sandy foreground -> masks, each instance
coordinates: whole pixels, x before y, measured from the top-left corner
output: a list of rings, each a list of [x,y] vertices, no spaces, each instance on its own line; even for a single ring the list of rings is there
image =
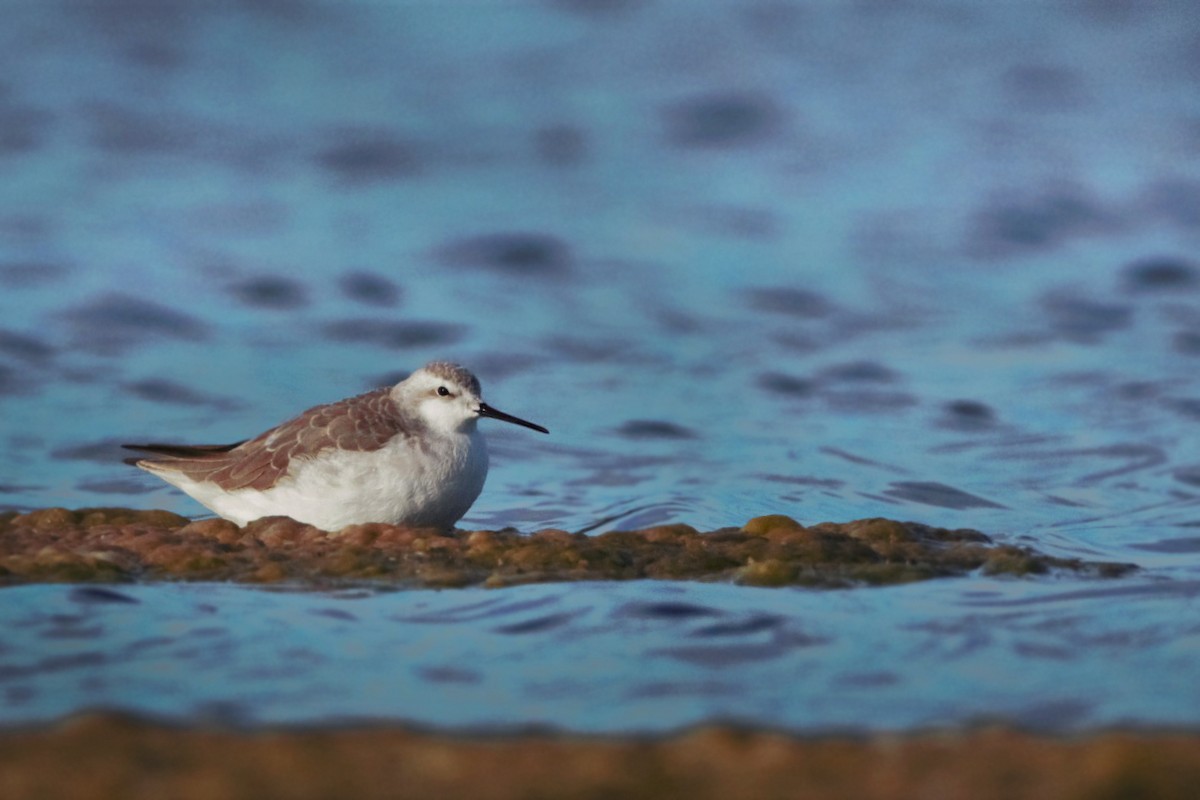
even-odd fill
[[[89,714],[46,728],[0,733],[0,796],[9,800],[32,798],[180,798],[449,798],[723,798],[997,798],[1195,798],[1200,784],[1200,734],[1109,732],[1079,738],[1053,738],[1000,728],[893,736],[797,738],[781,734],[709,727],[657,739],[579,737],[544,734],[456,736],[391,727],[244,731],[210,728],[180,728],[113,714]]]

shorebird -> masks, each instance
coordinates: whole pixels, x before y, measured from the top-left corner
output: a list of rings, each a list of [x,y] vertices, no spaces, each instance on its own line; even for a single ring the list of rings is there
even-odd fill
[[[478,378],[460,365],[435,360],[395,385],[316,407],[249,440],[223,445],[128,444],[123,447],[153,455],[125,460],[174,485],[217,514],[240,525],[264,516],[281,515],[333,532],[352,524],[377,522],[449,529],[465,514],[481,492],[488,470],[487,444],[476,426],[480,418],[498,419],[548,434],[548,429],[500,411],[483,402]]]

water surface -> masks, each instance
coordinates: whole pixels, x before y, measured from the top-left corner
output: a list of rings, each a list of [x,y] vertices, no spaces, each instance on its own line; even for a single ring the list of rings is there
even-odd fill
[[[888,731],[973,724],[997,719],[1040,730],[1067,732],[1120,725],[1193,726],[1200,697],[1192,669],[1200,642],[1200,623],[1173,610],[1195,606],[1200,584],[1192,582],[1032,582],[977,579],[860,591],[772,590],[665,582],[642,582],[528,586],[502,590],[294,593],[215,585],[100,587],[26,586],[1,591],[0,690],[6,725],[43,721],[84,708],[118,708],[167,719],[244,725],[405,721],[438,728],[509,731],[535,727],[578,732],[668,732],[705,721],[722,720],[799,732]],[[1097,602],[1120,606],[1120,614],[1096,615]]]
[[[403,689],[374,713],[355,669],[313,666],[295,689],[305,719],[390,713],[442,723],[541,721],[540,712],[394,699],[427,691],[411,664],[475,675],[489,652],[556,651],[542,685],[526,659],[497,669],[516,697],[546,696],[545,718],[584,728],[669,726],[707,715],[741,716],[796,727],[870,724],[864,700],[852,714],[811,687],[858,681],[888,727],[995,713],[1026,721],[1045,702],[1070,726],[1134,719],[1197,722],[1194,694],[1177,693],[1195,637],[1182,628],[1200,566],[1200,157],[1199,19],[1191,3],[826,4],[566,1],[509,4],[3,2],[0,57],[0,507],[127,505],[204,513],[194,502],[119,463],[119,441],[244,439],[306,407],[388,383],[431,358],[456,358],[478,371],[491,404],[550,427],[550,438],[492,423],[493,473],[466,526],[604,530],[678,520],[711,529],[775,511],[809,522],[881,515],[985,532],[1060,555],[1141,563],[1148,595],[1082,588],[1068,600],[974,608],[975,582],[840,594],[768,593],[714,586],[527,589],[480,598],[500,604],[550,591],[575,626],[672,632],[661,647],[689,652],[691,632],[715,620],[637,622],[615,610],[661,590],[725,614],[786,614],[789,623],[735,639],[730,649],[778,647],[787,655],[752,666],[777,687],[742,706],[733,681],[679,656],[658,654],[660,697],[626,664],[587,698],[640,697],[572,717],[567,663],[611,662],[623,636],[602,634],[585,649],[554,650],[555,627],[516,636],[480,632],[434,661],[409,658],[387,631],[387,603],[468,603],[472,593],[339,600],[211,588],[225,607],[292,615],[292,636],[343,640],[398,663]],[[134,703],[132,690],[55,694],[54,636],[4,663],[45,675],[5,696],[4,718],[33,719],[95,702]],[[136,587],[142,602],[87,613],[130,614],[156,638],[165,613],[202,627],[197,590]],[[282,705],[237,701],[255,682],[219,660],[211,694],[185,693],[171,714],[229,697],[251,718],[283,718]],[[131,643],[110,618],[97,641],[107,660],[77,667],[90,680],[134,686],[139,662],[112,656]],[[277,660],[252,642],[271,618],[232,611],[221,635],[250,664]],[[69,602],[70,589],[4,589],[13,620]],[[1014,614],[1056,630],[1030,633],[1014,620],[977,653],[953,656],[983,623]],[[848,650],[867,677],[841,666],[839,644],[793,644],[833,637],[840,619],[877,648]],[[1158,675],[1166,690],[1100,699],[1102,686]],[[362,627],[292,608],[352,605]],[[1006,585],[1002,595],[1061,591],[1041,583]],[[1070,673],[1079,695],[1041,691]],[[190,661],[165,659],[166,683]]]

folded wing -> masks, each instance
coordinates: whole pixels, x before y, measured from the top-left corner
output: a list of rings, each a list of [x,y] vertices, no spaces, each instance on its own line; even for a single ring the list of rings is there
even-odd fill
[[[152,454],[152,458],[136,457],[125,461],[152,472],[180,472],[194,481],[214,483],[224,490],[251,489],[266,490],[285,475],[294,459],[310,458],[330,447],[353,451],[370,451],[380,449],[396,435],[412,435],[412,423],[401,416],[386,387],[371,392],[314,408],[252,439],[226,445],[126,444],[124,448]]]

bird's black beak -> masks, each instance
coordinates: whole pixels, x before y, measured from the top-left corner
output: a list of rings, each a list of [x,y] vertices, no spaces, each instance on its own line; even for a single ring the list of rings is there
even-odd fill
[[[480,402],[477,413],[480,417],[493,418],[529,428],[543,433],[547,434],[550,432],[546,428],[500,411],[491,407],[485,403]]]

